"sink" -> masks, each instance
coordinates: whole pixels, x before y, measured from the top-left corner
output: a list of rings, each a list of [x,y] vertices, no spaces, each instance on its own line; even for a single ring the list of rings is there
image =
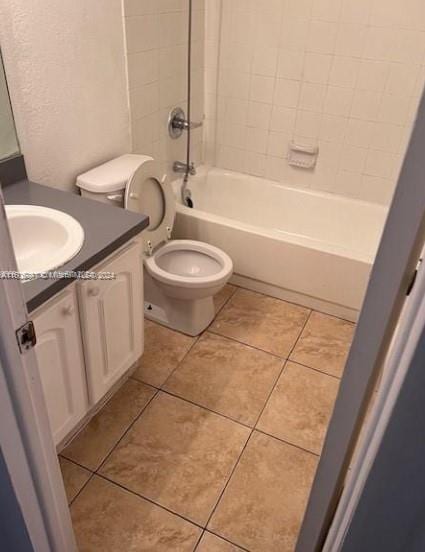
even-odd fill
[[[79,222],[69,215],[57,210],[40,206],[30,205],[6,205],[6,212],[19,272],[37,273],[55,270],[73,258],[80,250],[84,242],[84,231]]]

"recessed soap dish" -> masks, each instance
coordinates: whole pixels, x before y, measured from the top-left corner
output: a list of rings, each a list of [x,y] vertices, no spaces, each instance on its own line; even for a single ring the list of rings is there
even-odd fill
[[[289,145],[288,160],[289,165],[294,166],[301,168],[308,169],[313,169],[316,165],[319,152],[319,147],[315,146],[298,144],[292,141]]]

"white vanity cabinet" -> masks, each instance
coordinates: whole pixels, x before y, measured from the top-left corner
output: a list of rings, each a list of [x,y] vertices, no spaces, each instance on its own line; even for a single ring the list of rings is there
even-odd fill
[[[82,347],[78,309],[75,286],[75,283],[37,310],[33,317],[37,338],[37,343],[35,349],[41,380],[45,396],[50,423],[55,443],[59,443],[80,422],[87,412],[88,404],[88,399],[85,368]]]
[[[130,244],[104,263],[96,267],[96,272],[114,272],[116,279],[77,282],[78,289],[81,323],[89,391],[89,400],[92,405],[98,402],[114,384],[140,357],[143,351],[143,290],[141,250],[140,243],[136,241]]]
[[[143,273],[140,243],[136,238],[92,270],[96,272],[114,272],[117,278],[109,280],[86,280],[73,283],[34,312],[32,317],[35,327],[37,339],[35,350],[54,440],[56,446],[74,431],[84,418],[88,419],[95,406],[111,389],[114,385],[139,359],[143,352]]]

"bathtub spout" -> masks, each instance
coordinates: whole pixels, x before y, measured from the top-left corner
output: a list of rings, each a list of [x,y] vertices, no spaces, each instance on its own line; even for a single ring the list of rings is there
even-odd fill
[[[192,175],[196,175],[196,169],[194,163],[187,164],[179,161],[175,161],[173,165],[173,171],[177,173],[183,173]]]

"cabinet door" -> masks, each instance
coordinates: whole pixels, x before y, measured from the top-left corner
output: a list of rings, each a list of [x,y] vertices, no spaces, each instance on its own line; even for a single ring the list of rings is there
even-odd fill
[[[140,243],[133,243],[109,261],[96,268],[97,271],[112,272],[116,274],[116,279],[79,282],[78,286],[83,340],[89,388],[89,398],[92,405],[98,402],[121,376],[139,359],[143,351],[143,283]]]
[[[88,407],[87,388],[75,286],[70,288],[63,292],[55,299],[44,306],[33,317],[37,338],[37,344],[35,349],[42,385],[44,391],[51,428],[56,445],[74,428],[87,412]]]

